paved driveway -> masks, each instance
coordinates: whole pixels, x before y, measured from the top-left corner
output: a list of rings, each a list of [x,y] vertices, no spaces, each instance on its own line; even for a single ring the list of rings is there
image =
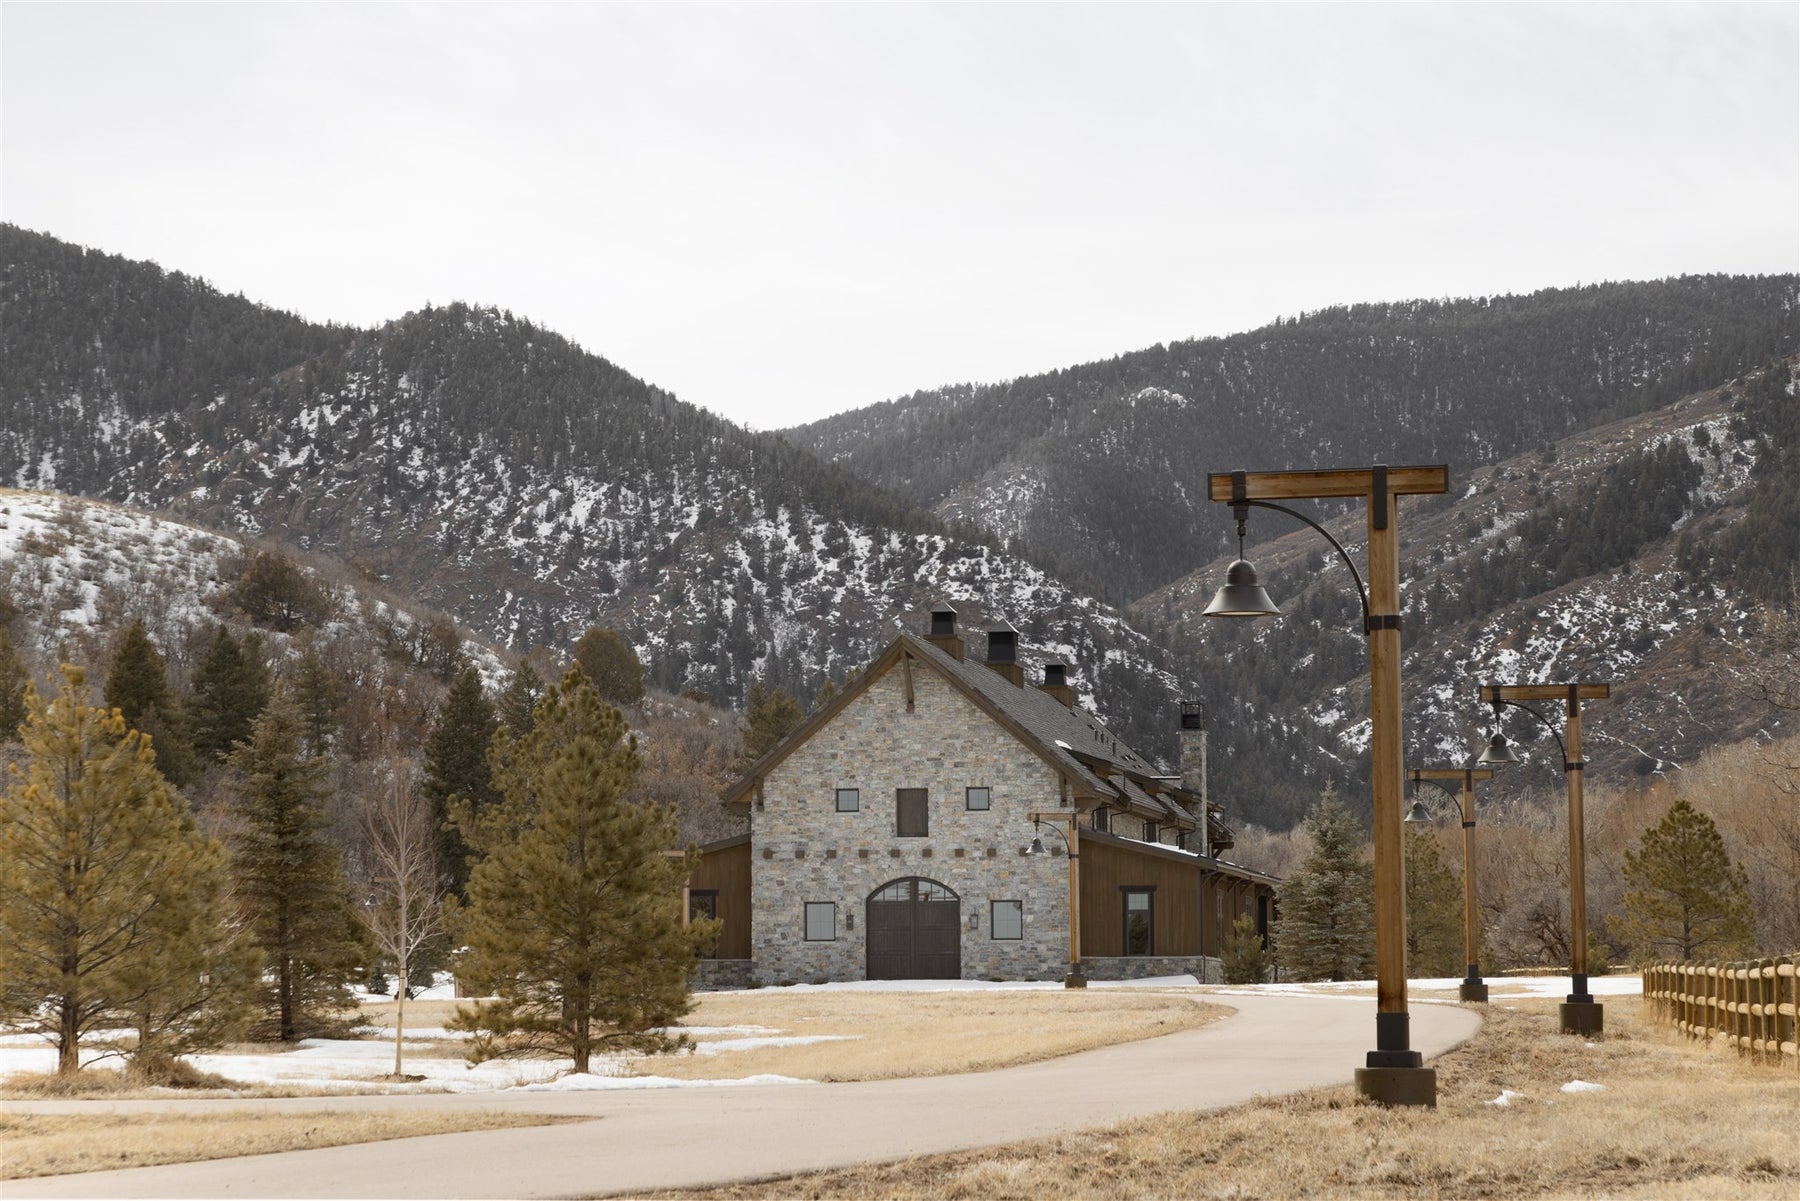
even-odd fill
[[[1172,1111],[1224,1108],[1253,1098],[1349,1082],[1374,1040],[1373,1004],[1368,998],[1234,995],[1215,997],[1237,1013],[1205,1028],[994,1072],[862,1083],[563,1093],[524,1093],[222,1101],[79,1103],[92,1110],[183,1109],[457,1107],[587,1115],[596,1121],[550,1127],[454,1134],[188,1164],[6,1182],[5,1197],[405,1197],[468,1198],[586,1196],[704,1185],[998,1144]],[[1480,1026],[1477,1013],[1454,1005],[1413,1004],[1412,1043],[1430,1058],[1466,1041]],[[75,1105],[8,1103],[6,1110],[69,1110]]]

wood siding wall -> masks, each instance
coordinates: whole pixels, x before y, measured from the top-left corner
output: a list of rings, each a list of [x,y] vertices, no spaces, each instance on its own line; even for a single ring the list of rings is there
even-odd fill
[[[704,852],[689,882],[689,890],[717,890],[717,914],[724,925],[714,955],[721,959],[748,959],[751,955],[751,846],[748,839],[738,844]]]
[[[1195,865],[1148,854],[1142,854],[1084,837],[1080,844],[1081,954],[1105,957],[1124,955],[1123,896],[1121,890],[1126,887],[1153,887],[1152,906],[1154,956],[1200,955],[1197,921],[1200,895],[1200,874]]]
[[[1154,956],[1219,955],[1222,936],[1242,913],[1257,918],[1259,896],[1273,897],[1273,886],[1261,881],[1225,875],[1194,862],[1178,860],[1084,837],[1080,845],[1081,955],[1107,958],[1124,955],[1123,888],[1153,887]]]

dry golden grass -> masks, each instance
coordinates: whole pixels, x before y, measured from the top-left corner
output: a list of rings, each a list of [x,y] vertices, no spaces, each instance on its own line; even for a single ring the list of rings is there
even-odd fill
[[[1635,1000],[1607,1002],[1608,1036],[1594,1044],[1556,1033],[1554,1002],[1509,1002],[1492,1006],[1479,1036],[1438,1061],[1438,1109],[1386,1109],[1357,1103],[1347,1086],[1215,1113],[1175,1114],[1122,1126],[1002,1147],[678,1195],[739,1198],[1036,1198],[1040,1197],[1327,1198],[1510,1198],[1533,1197],[1728,1198],[1732,1201],[1786,1201],[1800,1194],[1800,1073],[1739,1060],[1731,1053],[1690,1043],[1634,1017]],[[1576,1079],[1605,1085],[1605,1091],[1564,1094],[1560,1086]],[[1505,1108],[1490,1104],[1504,1088],[1525,1094]]]
[[[187,1162],[448,1133],[554,1124],[582,1119],[539,1114],[444,1110],[440,1111],[338,1111],[263,1113],[244,1111],[199,1115],[141,1114],[47,1115],[0,1113],[0,1139],[7,1149],[0,1163],[0,1180]]]
[[[995,1069],[1192,1028],[1224,1016],[1227,1010],[1197,1002],[1192,995],[1133,990],[888,992],[757,990],[698,994],[696,1009],[682,1021],[689,1028],[758,1027],[756,1032],[698,1035],[701,1044],[748,1037],[836,1036],[840,1041],[695,1055],[658,1056],[631,1060],[632,1073],[686,1079],[720,1079],[772,1073],[824,1081],[853,1081]],[[443,1027],[465,1001],[408,1002],[404,1019],[407,1030]],[[363,1003],[363,1024],[392,1032],[395,1008],[392,1002]],[[460,1043],[444,1042],[406,1055],[453,1056],[461,1053]],[[1030,1029],[1030,1039],[1019,1039],[1020,1029]]]
[[[1225,1016],[1227,1009],[1199,1002],[1194,995],[1140,990],[867,992],[739,992],[703,995],[683,1024],[689,1027],[762,1026],[768,1034],[702,1034],[700,1044],[742,1037],[841,1036],[843,1040],[719,1053],[649,1057],[631,1062],[635,1074],[690,1079],[734,1078],[769,1073],[822,1081],[854,1081],[990,1070],[1193,1028]]]

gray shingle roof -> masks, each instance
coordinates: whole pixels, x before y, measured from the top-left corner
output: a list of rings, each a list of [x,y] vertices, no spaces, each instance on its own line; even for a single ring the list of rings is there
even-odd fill
[[[1169,796],[1155,796],[1130,775],[1146,778],[1161,776],[1161,769],[1123,743],[1101,720],[1082,710],[1068,708],[1052,695],[1033,685],[1019,686],[977,660],[960,660],[931,642],[906,632],[898,637],[907,650],[947,676],[957,678],[1037,741],[1039,753],[1057,762],[1088,792],[1116,798],[1115,803],[1186,826],[1195,825],[1199,797],[1189,794],[1197,810],[1189,811]]]

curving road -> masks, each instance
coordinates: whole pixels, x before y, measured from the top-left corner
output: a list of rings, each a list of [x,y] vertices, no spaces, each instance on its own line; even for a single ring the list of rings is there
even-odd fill
[[[587,1196],[706,1185],[1000,1144],[1176,1110],[1219,1109],[1260,1097],[1350,1082],[1374,1038],[1370,999],[1244,994],[1206,997],[1235,1008],[1234,1015],[1200,1029],[988,1073],[844,1084],[753,1086],[575,1093],[528,1093],[158,1102],[6,1103],[9,1112],[289,1109],[426,1107],[500,1109],[592,1116],[596,1121],[548,1127],[455,1134],[186,1164],[5,1182],[5,1198],[50,1197],[396,1197],[453,1198]],[[1450,1004],[1413,1004],[1412,1044],[1430,1058],[1465,1042],[1481,1024],[1476,1012]]]

